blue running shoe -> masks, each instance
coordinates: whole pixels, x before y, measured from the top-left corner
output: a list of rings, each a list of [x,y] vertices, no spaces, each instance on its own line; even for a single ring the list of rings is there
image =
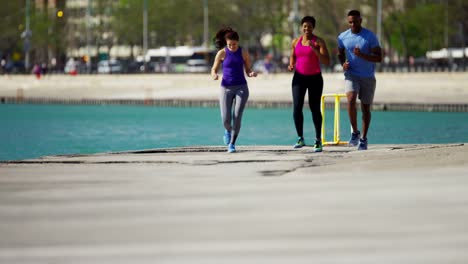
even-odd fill
[[[301,148],[305,146],[305,143],[303,138],[301,137],[299,137],[297,142],[294,146],[294,148]]]
[[[360,139],[359,142],[358,150],[367,150],[367,139]]]
[[[323,150],[322,142],[320,140],[316,140],[314,147],[314,152],[322,152]]]
[[[360,131],[355,132],[357,133],[351,133],[351,138],[348,143],[351,146],[357,146],[359,144],[360,132]]]
[[[230,143],[231,139],[231,132],[226,130],[225,130],[223,138],[224,144],[228,145]]]
[[[232,153],[236,152],[235,145],[233,144],[229,144],[228,147],[227,153],[228,151],[228,153]]]

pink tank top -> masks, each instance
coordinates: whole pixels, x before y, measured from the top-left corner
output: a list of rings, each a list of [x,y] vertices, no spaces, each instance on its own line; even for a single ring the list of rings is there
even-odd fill
[[[296,58],[296,71],[301,74],[306,75],[313,75],[317,74],[321,72],[319,59],[318,57],[310,46],[303,46],[302,43],[303,36],[301,36],[298,41],[295,47],[294,54]],[[317,37],[313,35],[311,42],[315,45]]]

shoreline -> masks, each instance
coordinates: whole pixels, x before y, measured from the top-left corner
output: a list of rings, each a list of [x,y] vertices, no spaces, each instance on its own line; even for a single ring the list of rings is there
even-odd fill
[[[220,85],[220,81],[214,81],[206,74],[143,74],[141,75],[80,75],[76,76],[58,75],[45,76],[42,80],[36,80],[32,75],[0,77],[0,103],[71,104],[119,104],[186,107],[217,107]],[[378,111],[425,111],[468,112],[468,73],[435,72],[437,73],[376,73],[377,85],[373,110]],[[268,75],[261,75],[256,78],[247,78],[250,92],[248,107],[259,108],[290,108],[292,103],[291,94],[291,83],[292,73],[280,73]],[[323,73],[324,83],[323,94],[336,94],[343,93],[344,78],[342,73]],[[332,98],[327,98],[327,108],[331,107]]]

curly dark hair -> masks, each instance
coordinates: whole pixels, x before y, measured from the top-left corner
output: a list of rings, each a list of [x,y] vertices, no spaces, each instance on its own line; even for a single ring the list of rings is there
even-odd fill
[[[227,44],[226,39],[239,41],[239,36],[237,32],[235,31],[230,27],[224,27],[218,31],[215,36],[213,40],[214,40],[216,48],[220,49],[224,48]]]

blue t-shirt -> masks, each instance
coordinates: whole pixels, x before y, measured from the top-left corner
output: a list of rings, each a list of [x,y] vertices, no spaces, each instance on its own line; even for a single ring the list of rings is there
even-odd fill
[[[373,32],[362,27],[360,32],[356,34],[352,33],[351,29],[341,33],[338,37],[338,49],[345,49],[346,57],[349,64],[350,68],[346,71],[353,75],[361,77],[374,77],[375,69],[375,63],[365,60],[356,56],[353,52],[355,47],[360,47],[361,53],[369,55],[371,54],[371,49],[380,46],[377,38]]]

